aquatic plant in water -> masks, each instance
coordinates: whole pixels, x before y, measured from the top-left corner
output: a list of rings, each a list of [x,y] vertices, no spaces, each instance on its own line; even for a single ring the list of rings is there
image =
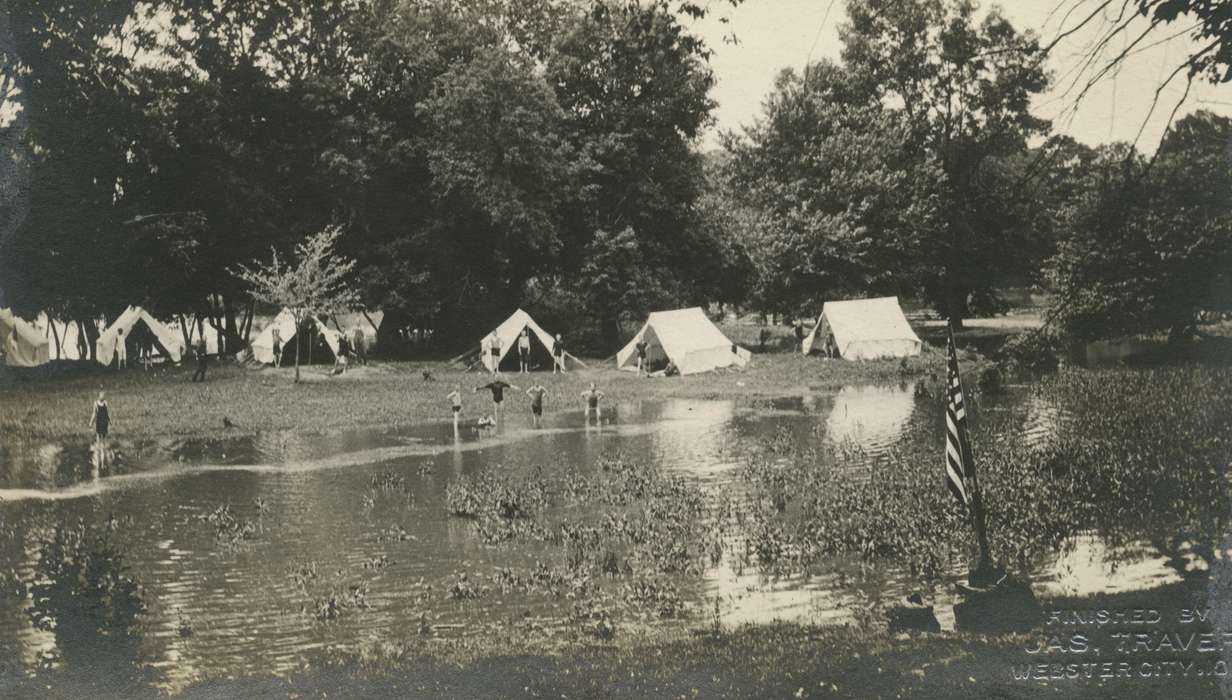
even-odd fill
[[[1158,370],[1064,371],[1039,383],[1036,397],[1054,406],[1061,419],[1043,444],[1026,441],[1014,419],[976,414],[973,435],[994,552],[998,561],[1028,575],[1043,557],[1070,547],[1079,533],[1094,532],[1113,549],[1147,539],[1180,567],[1190,551],[1210,564],[1229,511],[1222,473],[1232,459],[1232,440],[1226,427],[1232,424],[1232,373],[1225,369],[1186,368]],[[741,476],[755,495],[741,528],[758,563],[767,570],[798,569],[831,556],[854,555],[869,561],[893,561],[922,583],[936,583],[970,561],[975,544],[964,514],[944,489],[940,474],[941,441],[909,443],[882,459],[853,464],[841,451],[802,448],[774,440]],[[1158,538],[1156,533],[1180,533],[1179,537]]]

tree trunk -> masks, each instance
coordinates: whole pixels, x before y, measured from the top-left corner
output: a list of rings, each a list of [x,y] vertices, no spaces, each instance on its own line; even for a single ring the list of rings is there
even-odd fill
[[[88,323],[79,320],[80,328],[85,331],[85,336],[87,340],[87,349],[88,359],[93,360],[97,360],[97,341],[100,334],[97,325],[92,321]]]
[[[56,350],[56,359],[62,359],[62,345],[60,337],[55,325],[55,321],[48,314],[48,325],[54,339]]]
[[[242,340],[240,332],[236,322],[236,310],[233,297],[226,295],[219,295],[222,302],[222,310],[225,342],[225,346],[229,354],[240,345]]]

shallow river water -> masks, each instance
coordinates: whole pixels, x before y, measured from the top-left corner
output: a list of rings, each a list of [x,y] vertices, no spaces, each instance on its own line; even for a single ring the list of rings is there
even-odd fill
[[[82,521],[88,531],[109,528],[131,576],[140,586],[144,609],[136,615],[137,636],[129,660],[147,668],[153,682],[170,690],[202,677],[294,669],[321,649],[413,634],[428,612],[440,633],[464,635],[486,618],[554,618],[570,603],[537,596],[495,593],[463,602],[448,600],[443,592],[461,573],[483,576],[500,566],[528,567],[553,555],[537,542],[483,546],[471,521],[447,515],[444,490],[453,480],[488,472],[593,468],[599,456],[620,451],[685,475],[714,495],[737,489],[735,470],[755,439],[786,430],[794,439],[857,447],[871,458],[907,440],[935,441],[938,465],[942,456],[940,400],[918,397],[910,384],[847,387],[829,396],[749,401],[666,400],[608,406],[597,428],[575,410],[549,414],[540,430],[532,430],[527,416],[512,412],[499,431],[483,433],[466,424],[457,440],[447,422],[400,430],[358,431],[326,436],[269,435],[231,440],[129,445],[128,466],[100,479],[91,478],[82,445],[4,445],[0,457],[0,654],[0,677],[73,663],[77,641],[35,619],[56,613],[40,610],[22,588],[37,580],[40,547],[57,525]],[[703,608],[717,598],[723,623],[765,622],[778,618],[841,623],[868,599],[902,596],[908,584],[893,571],[873,572],[841,560],[813,575],[769,579],[725,556],[700,576],[681,580],[683,594]],[[1137,561],[1107,566],[1099,543],[1091,539],[1063,558],[1043,564],[1035,584],[1042,592],[1077,593],[1151,587],[1177,579],[1162,558],[1144,551]],[[998,415],[1035,440],[1046,440],[1062,416],[1026,386],[1010,385],[1005,393],[975,402],[974,419]],[[311,599],[336,591],[362,591],[363,609],[325,623],[306,610]],[[224,505],[237,520],[254,523],[255,531],[237,547],[220,542],[217,512]],[[393,475],[399,488],[373,491],[372,481]],[[942,626],[953,626],[943,593],[937,600]],[[840,585],[839,580],[859,575],[860,586]]]

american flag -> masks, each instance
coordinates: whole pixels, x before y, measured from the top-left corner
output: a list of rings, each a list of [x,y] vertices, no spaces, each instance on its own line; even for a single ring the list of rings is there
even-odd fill
[[[946,479],[949,489],[964,506],[970,505],[972,495],[971,490],[974,477],[974,464],[967,432],[966,414],[952,327],[951,326],[948,339],[948,363],[946,401]]]

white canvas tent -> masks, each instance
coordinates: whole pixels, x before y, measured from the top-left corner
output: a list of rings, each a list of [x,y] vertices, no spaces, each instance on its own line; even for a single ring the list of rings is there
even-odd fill
[[[499,353],[496,362],[504,365],[505,369],[512,370],[518,369],[516,348],[522,329],[528,329],[531,340],[531,365],[548,369],[552,367],[554,350],[556,345],[554,337],[540,326],[536,322],[528,313],[519,308],[493,331],[499,341]],[[484,367],[491,371],[493,367],[492,355],[490,351],[492,344],[491,332],[480,341],[480,359]],[[566,351],[566,361],[581,365],[582,363]],[[510,362],[503,362],[507,357]]]
[[[636,343],[643,338],[647,344],[647,360],[653,367],[670,359],[683,375],[701,372],[734,365],[743,366],[752,358],[750,352],[734,344],[712,323],[700,307],[651,313],[643,327],[617,355],[617,368],[632,371],[637,370]]]
[[[133,338],[135,328],[143,328],[151,333],[155,350],[172,362],[179,362],[184,352],[182,337],[175,331],[153,317],[141,307],[130,306],[107,328],[101,333],[96,343],[96,360],[106,366],[111,364],[115,357],[117,344],[122,329],[130,363],[136,363],[136,349]]]
[[[182,317],[177,324],[181,337],[191,337],[191,344],[195,345],[203,334],[206,340],[206,351],[208,355],[215,355],[219,353],[220,346],[224,345],[222,334],[212,326],[208,320],[203,321],[199,327],[196,320],[190,317]]]
[[[42,333],[27,321],[17,317],[8,309],[0,309],[0,340],[3,344],[5,364],[10,367],[36,367],[49,362],[49,343]]]
[[[802,344],[803,354],[822,351],[827,336],[832,336],[838,355],[844,359],[857,360],[913,356],[920,354],[921,342],[908,323],[895,296],[880,298],[826,302],[815,326]]]
[[[273,364],[275,360],[273,336],[273,330],[277,328],[283,349],[282,365],[287,366],[294,365],[297,329],[294,314],[288,309],[283,309],[273,321],[266,326],[262,330],[251,343],[249,349],[240,353],[241,357],[247,353],[258,362],[265,364]],[[315,324],[318,332],[329,352],[327,357],[314,350],[310,356],[306,345],[301,349],[300,364],[327,362],[333,362],[339,351],[341,334],[336,330],[329,328],[314,316],[303,320]]]
[[[76,320],[64,321],[51,318],[45,312],[41,312],[35,325],[49,342],[49,354],[53,360],[85,360],[89,358],[89,349],[90,343],[87,336],[81,333]],[[101,334],[104,325],[96,319],[84,322],[93,325],[97,333]]]

